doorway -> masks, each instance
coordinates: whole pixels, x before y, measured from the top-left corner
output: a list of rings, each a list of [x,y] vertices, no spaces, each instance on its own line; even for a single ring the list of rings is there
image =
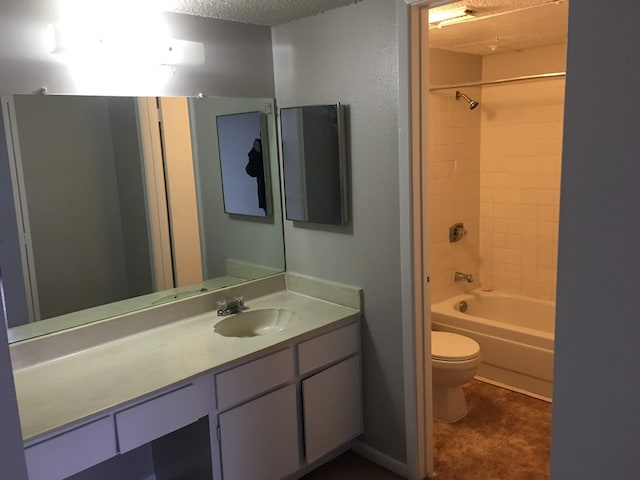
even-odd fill
[[[541,2],[518,5],[500,1],[476,10],[456,2],[430,10],[443,16],[429,15],[429,8],[414,7],[412,13],[412,90],[414,127],[412,131],[413,166],[421,180],[414,180],[415,202],[420,202],[418,222],[422,225],[421,243],[414,248],[414,256],[425,265],[415,291],[423,303],[414,307],[424,316],[424,343],[426,352],[431,329],[457,331],[437,318],[432,318],[431,305],[477,289],[520,295],[551,302],[555,299],[555,267],[557,260],[557,237],[564,81],[567,16],[567,2]],[[508,362],[504,371],[497,371],[494,364],[480,369],[483,380],[518,391],[550,399],[553,350],[551,346],[548,375],[537,372],[528,384],[526,376],[514,379]],[[427,474],[433,474],[433,426],[426,411],[425,445]],[[465,239],[449,244],[447,230],[454,223],[464,223]],[[427,402],[430,391],[430,358],[425,358],[424,382]],[[472,275],[475,285],[453,281],[455,270]],[[547,136],[549,141],[528,134],[533,130]],[[488,357],[496,356],[483,344]]]

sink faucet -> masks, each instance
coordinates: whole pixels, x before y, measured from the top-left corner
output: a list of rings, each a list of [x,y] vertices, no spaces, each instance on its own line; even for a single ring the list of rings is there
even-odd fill
[[[473,283],[473,278],[471,274],[466,274],[459,272],[455,271],[454,274],[453,278],[455,282],[460,281],[465,281],[469,283]]]
[[[244,300],[242,296],[237,296],[232,299],[220,300],[217,303],[218,308],[217,313],[218,316],[225,316],[243,311],[245,309]]]

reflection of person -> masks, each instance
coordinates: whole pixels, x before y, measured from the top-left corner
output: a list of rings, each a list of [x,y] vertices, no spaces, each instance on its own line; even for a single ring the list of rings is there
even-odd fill
[[[262,150],[261,140],[260,138],[256,138],[253,143],[253,147],[248,154],[249,160],[245,168],[246,173],[250,176],[256,178],[257,184],[258,203],[260,208],[267,212],[266,199],[266,191],[264,170]]]

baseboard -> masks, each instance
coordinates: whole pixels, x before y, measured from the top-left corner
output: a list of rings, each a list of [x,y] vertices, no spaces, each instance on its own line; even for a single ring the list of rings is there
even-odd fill
[[[509,390],[529,396],[552,404],[552,398],[548,396],[543,395],[521,388],[494,380],[490,378],[485,377],[478,375],[474,376],[475,381],[476,380]]]
[[[351,445],[348,443],[333,451],[319,459],[315,461],[310,464],[305,465],[294,473],[291,477],[287,477],[289,480],[298,479],[306,475],[312,471],[329,462],[333,460],[341,455],[350,449]]]
[[[406,463],[403,463],[375,449],[361,441],[356,439],[351,443],[351,449],[358,454],[374,463],[379,465],[404,478],[407,478],[408,474],[408,469]]]

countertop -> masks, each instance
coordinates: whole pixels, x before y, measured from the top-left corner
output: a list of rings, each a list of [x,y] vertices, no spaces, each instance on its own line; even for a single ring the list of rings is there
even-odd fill
[[[14,374],[23,438],[26,443],[46,434],[107,411],[154,392],[162,390],[200,375],[216,371],[277,348],[281,344],[303,339],[339,323],[348,321],[360,315],[360,310],[316,298],[289,290],[284,290],[247,301],[248,309],[273,308],[288,308],[298,313],[300,320],[288,329],[260,336],[245,338],[224,337],[214,332],[214,325],[225,317],[218,317],[215,311],[194,316],[17,370]]]

